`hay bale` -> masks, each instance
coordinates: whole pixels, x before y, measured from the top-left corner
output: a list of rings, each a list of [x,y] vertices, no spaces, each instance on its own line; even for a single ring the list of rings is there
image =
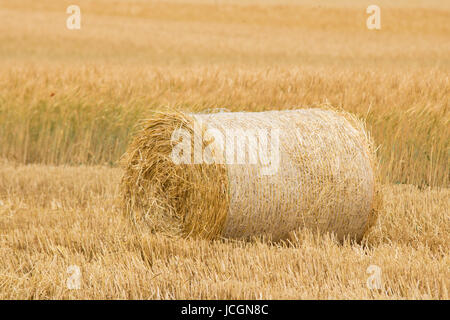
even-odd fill
[[[175,112],[160,113],[147,120],[132,142],[123,158],[124,172],[121,189],[124,210],[132,219],[137,227],[184,236],[243,238],[263,236],[276,240],[286,238],[291,231],[304,227],[333,232],[341,239],[346,236],[360,240],[366,230],[375,220],[377,211],[375,157],[371,141],[360,121],[346,113],[317,109],[304,109],[289,111],[248,112],[226,112],[206,114],[191,114]]]

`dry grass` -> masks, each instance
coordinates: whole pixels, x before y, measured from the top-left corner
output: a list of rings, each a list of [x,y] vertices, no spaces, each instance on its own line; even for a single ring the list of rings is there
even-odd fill
[[[72,1],[40,0],[0,1],[0,157],[8,160],[0,165],[0,298],[435,298],[448,299],[449,259],[449,182],[450,116],[448,103],[450,60],[450,7],[446,2],[435,0],[378,0],[382,13],[382,31],[370,31],[365,28],[365,3],[356,0],[334,1],[267,0],[223,1],[196,0],[164,1],[115,0],[77,1],[82,10],[82,30],[70,31],[65,28],[66,8]],[[148,116],[153,110],[168,106],[188,111],[225,107],[232,111],[256,111],[320,106],[325,103],[350,111],[365,119],[377,145],[385,204],[376,226],[363,244],[339,244],[330,237],[301,232],[288,244],[270,244],[264,241],[238,242],[169,239],[158,235],[138,235],[114,207],[120,171],[114,167],[126,148],[137,121]],[[371,263],[382,267],[384,290],[368,291],[366,269]],[[83,273],[82,289],[69,291],[65,285],[67,266],[78,263]],[[79,167],[51,166],[58,164],[83,165]]]

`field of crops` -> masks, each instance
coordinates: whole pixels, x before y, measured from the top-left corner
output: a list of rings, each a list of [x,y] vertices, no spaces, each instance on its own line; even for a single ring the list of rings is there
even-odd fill
[[[150,1],[136,0],[16,1],[0,0],[0,256],[0,298],[26,299],[49,298],[164,298],[251,298],[326,299],[371,298],[448,299],[450,272],[449,158],[450,146],[450,4],[435,0],[380,0],[376,3],[381,9],[381,30],[367,30],[367,3],[354,0],[337,1],[289,0],[192,0]],[[361,243],[339,243],[330,235],[317,234],[312,230],[297,230],[287,242],[272,243],[260,238],[250,241],[177,239],[155,234],[138,235],[118,208],[118,186],[122,172],[118,163],[139,123],[155,110],[174,109],[194,112],[222,107],[232,111],[253,111],[295,109],[323,106],[345,109],[365,120],[377,146],[384,204],[377,224]],[[81,30],[68,30],[66,7],[76,3],[81,9]],[[367,287],[368,266],[380,267],[382,288],[374,290]],[[66,285],[73,265],[80,267],[81,288],[72,290]]]

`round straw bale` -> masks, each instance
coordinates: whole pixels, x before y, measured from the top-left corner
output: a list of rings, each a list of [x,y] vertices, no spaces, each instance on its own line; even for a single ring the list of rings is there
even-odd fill
[[[192,114],[176,112],[156,113],[152,118],[146,120],[122,159],[125,171],[121,183],[122,202],[124,209],[138,227],[174,235],[203,237],[250,238],[254,236],[262,236],[275,240],[286,238],[293,231],[303,227],[335,233],[338,239],[346,237],[360,239],[370,225],[374,223],[378,206],[375,156],[372,143],[362,123],[350,114],[320,109],[304,109],[288,111],[247,112],[226,112],[203,114]]]

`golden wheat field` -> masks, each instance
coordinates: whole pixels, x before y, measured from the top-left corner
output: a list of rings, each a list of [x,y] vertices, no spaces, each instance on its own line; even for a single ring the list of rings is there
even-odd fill
[[[163,1],[125,0],[42,0],[0,1],[0,299],[449,299],[450,280],[450,161],[450,3],[436,0],[374,0],[381,10],[381,30],[368,30],[366,8],[371,2],[352,0],[335,1],[291,0],[177,0]],[[155,110],[172,109],[195,112],[224,107],[231,111],[261,111],[308,108],[330,106],[351,112],[364,120],[376,144],[383,202],[377,222],[360,243],[336,240],[335,236],[304,229],[293,232],[288,240],[273,243],[261,237],[246,241],[187,239],[138,233],[119,209],[118,198],[122,170],[118,163],[139,123]],[[68,30],[66,8],[73,3],[81,8],[81,30]],[[82,284],[74,289],[67,285],[76,265]],[[375,266],[382,286],[374,289],[367,285]]]

